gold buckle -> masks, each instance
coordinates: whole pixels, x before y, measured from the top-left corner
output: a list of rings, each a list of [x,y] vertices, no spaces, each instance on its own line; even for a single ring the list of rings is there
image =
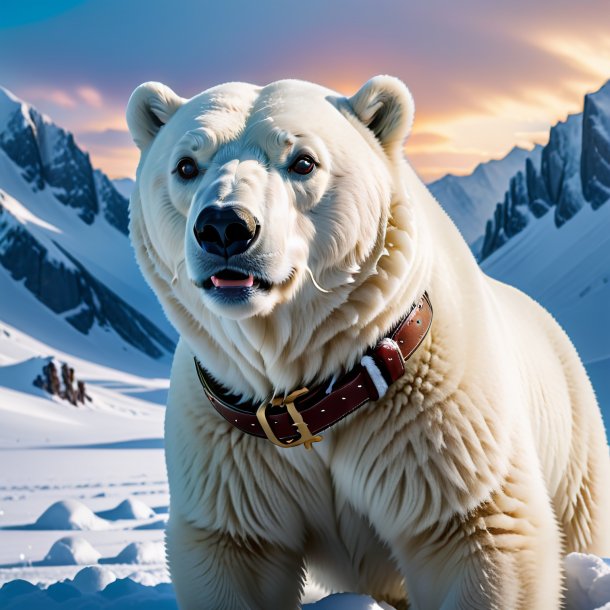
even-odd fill
[[[307,450],[311,450],[313,443],[322,441],[322,436],[318,435],[312,435],[300,412],[295,408],[294,400],[298,397],[308,392],[308,388],[304,387],[293,392],[288,396],[284,398],[274,398],[263,402],[257,410],[256,414],[257,418],[269,441],[278,446],[284,448],[292,448],[303,444]],[[285,407],[300,435],[300,438],[285,443],[279,440],[275,435],[266,417],[266,409],[270,406],[281,406]]]

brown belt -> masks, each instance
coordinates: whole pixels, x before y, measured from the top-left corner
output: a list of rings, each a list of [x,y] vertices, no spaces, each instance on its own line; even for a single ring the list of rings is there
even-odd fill
[[[379,341],[374,348],[368,350],[358,365],[338,378],[334,383],[321,385],[311,390],[304,388],[295,391],[285,397],[268,399],[261,404],[250,402],[241,403],[239,396],[232,395],[228,390],[213,380],[195,357],[196,370],[206,396],[217,411],[231,424],[245,433],[267,439],[281,447],[293,447],[303,444],[309,450],[313,443],[322,440],[320,433],[368,402],[377,400],[383,396],[390,385],[400,378],[405,372],[405,363],[425,338],[432,323],[433,310],[428,294],[424,293],[420,300],[390,334]]]

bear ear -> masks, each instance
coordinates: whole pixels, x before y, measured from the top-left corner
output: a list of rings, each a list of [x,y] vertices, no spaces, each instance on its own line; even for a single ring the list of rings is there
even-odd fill
[[[183,104],[185,100],[177,95],[172,89],[158,82],[147,82],[137,87],[129,99],[126,112],[127,124],[135,144],[142,150],[147,147],[157,134],[160,129]]]
[[[362,86],[358,92],[347,100],[356,115],[364,125],[371,129],[387,152],[392,153],[401,147],[411,130],[414,114],[414,104],[412,96],[405,84],[397,78],[390,76],[375,76]]]

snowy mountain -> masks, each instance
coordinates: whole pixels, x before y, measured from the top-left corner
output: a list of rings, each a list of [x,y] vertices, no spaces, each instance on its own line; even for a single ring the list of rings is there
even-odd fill
[[[551,129],[549,141],[542,151],[539,164],[528,158],[523,167],[508,181],[503,203],[498,204],[492,218],[488,221],[481,254],[483,270],[493,277],[522,289],[549,310],[567,332],[577,348],[595,388],[607,425],[610,429],[610,81],[598,91],[586,96],[583,114],[572,115]]]
[[[528,159],[525,164],[510,180],[503,202],[498,204],[492,217],[486,223],[485,235],[480,254],[481,259],[487,258],[533,221],[552,211],[555,227],[561,227],[586,205],[596,210],[610,198],[610,81],[600,90],[585,97],[584,113],[568,116],[566,121],[559,123],[551,129],[548,144],[543,148],[539,164],[535,159]]]
[[[605,205],[596,210],[587,205],[577,212],[571,219],[558,228],[553,214],[547,214],[529,225],[483,261],[481,265],[484,271],[491,276],[521,289],[549,310],[568,334],[575,345],[586,367],[597,394],[608,429],[610,429],[610,205]]]
[[[503,196],[510,177],[523,167],[527,159],[531,159],[534,163],[538,163],[542,147],[538,146],[530,151],[515,146],[504,158],[479,164],[471,175],[461,176],[450,174],[428,185],[432,193],[461,231],[467,243],[471,244],[485,233],[485,220],[492,214],[497,202],[501,200]]]
[[[132,178],[123,178],[113,179],[112,183],[117,192],[122,195],[125,199],[129,199],[133,190],[135,182]]]
[[[158,360],[166,372],[174,346],[175,335],[138,269],[127,235],[128,203],[103,173],[92,168],[88,155],[78,148],[72,135],[57,126],[48,118],[0,88],[0,284],[3,297],[0,306],[0,319],[56,349],[103,363],[122,363],[133,371],[147,369],[151,360]]]

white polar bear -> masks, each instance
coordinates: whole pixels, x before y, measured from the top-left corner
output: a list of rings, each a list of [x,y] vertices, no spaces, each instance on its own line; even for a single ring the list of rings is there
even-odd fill
[[[407,88],[395,78],[382,76],[371,79],[350,99],[311,83],[285,79],[262,88],[242,83],[221,84],[186,101],[158,82],[143,84],[132,94],[127,113],[129,128],[142,153],[131,208],[131,234],[139,264],[181,337],[174,360],[166,422],[166,454],[171,498],[167,542],[170,571],[181,609],[297,609],[307,568],[327,588],[366,593],[400,607],[423,609],[558,609],[562,593],[561,557],[568,551],[610,553],[610,459],[599,410],[585,371],[571,343],[549,314],[522,293],[483,274],[457,230],[404,159],[402,149],[413,119],[413,103]],[[247,419],[250,407],[302,387],[330,387],[337,378],[357,365],[367,350],[389,333],[426,291],[435,309],[431,329],[393,384],[366,368],[379,396],[324,432],[314,450],[280,447],[235,427],[215,410],[198,381],[194,355],[218,392],[231,393]]]

